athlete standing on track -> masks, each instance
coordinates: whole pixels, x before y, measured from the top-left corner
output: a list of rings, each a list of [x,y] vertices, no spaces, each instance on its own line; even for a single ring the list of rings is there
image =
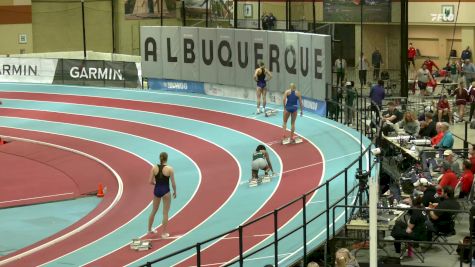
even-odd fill
[[[152,229],[153,222],[160,205],[161,199],[163,199],[163,207],[162,234],[162,238],[166,238],[170,235],[167,231],[168,219],[168,213],[170,208],[171,200],[171,196],[170,192],[169,181],[171,180],[173,191],[173,198],[176,198],[176,187],[173,168],[167,164],[168,155],[165,151],[160,154],[160,164],[153,166],[150,173],[149,180],[150,184],[154,184],[154,193],[153,206],[152,211],[149,217],[148,226],[148,233],[156,233],[156,230]]]
[[[274,173],[271,162],[270,161],[269,156],[264,145],[258,145],[255,152],[253,153],[252,160],[252,178],[251,182],[256,183],[257,183],[258,178],[259,170],[264,170],[266,177],[269,173],[269,171],[273,171],[271,172]]]
[[[264,64],[261,60],[259,63],[259,68],[255,69],[254,79],[257,83],[256,95],[257,97],[257,114],[261,113],[260,105],[261,99],[261,94],[262,96],[263,108],[263,112],[265,112],[266,102],[266,96],[267,90],[266,83],[272,79],[272,75],[270,71],[265,68]]]
[[[290,115],[291,117],[291,128],[290,141],[294,142],[295,123],[297,115],[298,105],[299,103],[301,112],[300,113],[302,117],[303,113],[303,107],[301,94],[296,88],[295,83],[290,83],[290,89],[288,89],[284,92],[283,99],[284,112],[283,115],[283,138],[285,141],[286,137],[287,121]],[[297,101],[299,102],[297,105]]]

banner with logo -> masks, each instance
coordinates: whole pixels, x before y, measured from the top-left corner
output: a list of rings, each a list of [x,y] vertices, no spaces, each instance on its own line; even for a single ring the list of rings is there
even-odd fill
[[[176,27],[145,26],[141,28],[141,52],[144,77],[188,81],[196,81],[233,86],[243,88],[255,88],[256,84],[253,78],[257,63],[262,60],[273,76],[268,89],[272,91],[283,91],[291,83],[295,83],[304,96],[314,99],[325,99],[325,88],[331,81],[331,41],[330,36],[313,34],[259,31],[239,29],[200,29],[196,31],[191,27]]]
[[[54,84],[64,84],[77,85],[94,86],[117,87],[125,87],[134,88],[139,87],[140,83],[139,76],[139,70],[140,66],[136,63],[130,62],[94,61],[95,60],[84,60],[62,59],[58,63],[54,77]]]
[[[148,85],[149,89],[156,90],[162,90],[180,92],[205,94],[204,83],[200,82],[184,81],[179,80],[161,79],[148,79]]]
[[[57,59],[43,59],[21,58],[0,58],[0,82],[14,82],[37,83],[44,83],[51,84],[54,79],[56,66],[58,61]]]

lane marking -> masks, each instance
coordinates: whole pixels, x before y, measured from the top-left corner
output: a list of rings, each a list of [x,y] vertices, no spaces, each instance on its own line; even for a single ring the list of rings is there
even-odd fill
[[[274,255],[269,255],[271,256],[264,256],[252,258],[246,259],[243,260],[245,261],[252,261],[266,259],[274,258]],[[215,263],[205,264],[201,264],[201,266],[217,266],[224,265],[228,262],[223,262],[219,263]],[[281,253],[283,254],[278,254],[279,258],[281,256],[286,256],[292,254],[290,253]],[[188,266],[191,267],[198,267],[195,265],[191,265],[193,266]]]
[[[4,201],[0,201],[0,204],[15,202],[18,202],[28,200],[40,199],[44,198],[48,198],[60,196],[71,195],[75,193],[73,192],[67,192],[69,193],[65,193],[49,195],[34,197],[19,199]]]

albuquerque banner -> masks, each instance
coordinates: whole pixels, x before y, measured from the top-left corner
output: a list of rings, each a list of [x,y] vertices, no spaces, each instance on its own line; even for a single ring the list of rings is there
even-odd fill
[[[220,84],[245,88],[255,88],[256,84],[252,77],[261,59],[274,76],[268,85],[268,90],[281,92],[288,88],[290,83],[295,83],[304,96],[313,99],[325,99],[325,86],[331,82],[331,36],[301,33],[274,32],[234,29],[212,29],[188,27],[176,27],[142,26],[141,32],[142,77],[202,82]]]

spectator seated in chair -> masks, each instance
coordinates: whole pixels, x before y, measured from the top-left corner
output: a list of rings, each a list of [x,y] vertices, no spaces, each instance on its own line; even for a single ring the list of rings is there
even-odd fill
[[[443,121],[443,117],[448,117],[448,122],[451,123],[452,123],[452,116],[450,107],[450,103],[449,103],[446,95],[443,95],[439,101],[437,105],[438,119],[439,123]]]
[[[441,178],[437,187],[437,192],[439,196],[443,196],[443,189],[446,185],[452,188],[452,193],[455,188],[458,182],[458,180],[457,176],[451,169],[451,164],[447,161],[443,161],[443,162],[440,168],[443,174]]]
[[[345,248],[341,248],[337,250],[335,257],[335,266],[338,267],[359,267],[359,265],[355,257],[351,254],[349,250]]]
[[[455,155],[452,150],[448,149],[443,152],[444,160],[445,160],[450,163],[451,170],[458,176],[460,176],[462,172],[459,164],[456,160],[455,157]]]
[[[475,144],[474,146],[473,144],[471,149],[469,149],[469,159],[472,165],[471,169],[472,173],[474,173],[475,175]]]
[[[393,102],[388,102],[387,107],[388,105],[388,109],[382,113],[382,118],[384,122],[383,128],[383,132],[386,136],[388,132],[394,130],[393,125],[394,124],[398,123],[403,117],[403,116],[402,112],[397,109],[395,103]]]
[[[404,131],[408,134],[412,136],[414,136],[418,135],[420,129],[420,125],[419,121],[415,118],[415,116],[412,112],[408,111],[406,111],[404,115],[404,118],[398,123],[400,128],[404,129]]]
[[[439,211],[442,210],[459,210],[460,208],[459,204],[454,198],[454,190],[451,186],[445,185],[447,186],[443,186],[442,191],[441,202],[436,205],[435,209],[430,211],[429,215],[430,219],[433,224],[435,232],[438,233],[451,234],[455,234],[455,225],[454,218],[456,213],[448,211]]]
[[[416,182],[414,183],[414,187],[418,190],[422,192],[423,192],[422,201],[422,205],[423,203],[424,207],[428,207],[431,203],[437,203],[438,199],[436,198],[436,194],[437,192],[436,187],[431,184],[426,178],[421,178]]]
[[[420,128],[419,135],[422,137],[427,137],[432,138],[437,135],[436,124],[435,120],[434,122],[433,119],[433,113],[429,112],[426,112],[425,114],[424,121],[420,122]]]
[[[461,189],[459,197],[462,198],[469,195],[472,188],[473,181],[474,177],[474,175],[471,169],[472,165],[470,161],[466,160],[463,163],[464,171],[461,177],[460,176]]]
[[[443,132],[443,136],[441,139],[434,147],[434,148],[439,149],[452,149],[454,142],[454,138],[452,134],[449,129],[450,127],[450,125],[446,122],[442,122],[440,126],[441,128],[439,129]]]
[[[427,230],[425,222],[426,222],[427,215],[425,210],[409,210],[408,214],[410,217],[407,223],[401,220],[396,222],[396,225],[392,228],[391,234],[395,240],[402,240],[427,241]],[[420,195],[412,200],[412,208],[424,208],[423,204],[423,199]],[[394,242],[394,245],[396,253],[401,253],[401,242]]]
[[[436,132],[437,132],[436,136],[432,137],[431,140],[431,145],[435,148],[436,145],[439,144],[442,139],[444,135],[443,129],[442,128],[442,124],[441,122],[437,122],[436,125]]]

